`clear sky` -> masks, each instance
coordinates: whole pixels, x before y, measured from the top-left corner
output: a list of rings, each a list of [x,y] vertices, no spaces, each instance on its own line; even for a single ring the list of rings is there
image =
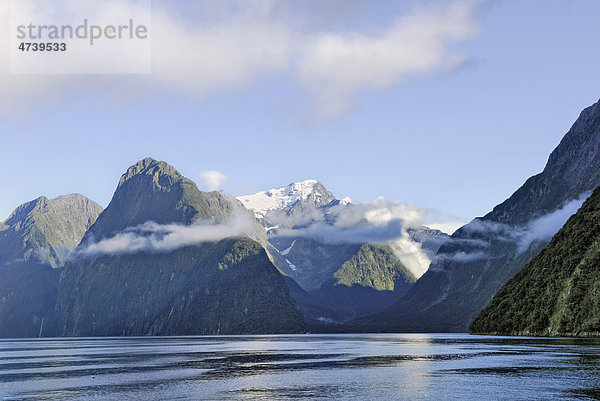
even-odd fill
[[[313,177],[338,196],[360,201],[384,197],[438,210],[443,215],[469,219],[484,214],[515,191],[528,177],[542,170],[548,156],[583,109],[600,99],[600,0],[467,1],[267,0],[194,1],[153,1],[153,73],[149,76],[18,76],[9,74],[6,36],[0,44],[0,166],[2,173],[0,221],[18,205],[44,194],[49,197],[78,191],[106,207],[122,173],[134,162],[149,155],[168,162],[203,187],[201,172],[215,169],[227,177],[222,189],[237,196]],[[7,24],[7,2],[0,0],[1,23]]]

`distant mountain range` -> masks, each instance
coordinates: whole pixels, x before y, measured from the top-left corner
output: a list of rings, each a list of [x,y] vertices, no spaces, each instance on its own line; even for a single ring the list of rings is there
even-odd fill
[[[339,200],[316,179],[293,183],[284,187],[238,197],[242,204],[252,211],[267,231],[268,241],[267,247],[274,263],[286,276],[290,290],[312,330],[328,330],[327,325],[344,323],[352,319],[381,311],[405,294],[418,278],[387,243],[404,233],[424,254],[432,256],[449,236],[441,232],[423,227],[395,227],[395,231],[388,233],[389,228],[385,227],[387,238],[379,238],[377,243],[369,240],[363,229],[368,223],[361,218],[351,224],[345,224],[342,228],[338,223],[349,215],[355,216],[363,213],[347,198]]]
[[[349,198],[339,199],[315,179],[236,198],[217,192],[204,192],[167,163],[148,158],[131,166],[122,176],[107,209],[80,195],[37,199],[19,206],[0,226],[0,337],[219,334],[380,331],[425,332],[466,331],[475,317],[493,300],[471,327],[475,332],[525,334],[587,334],[596,332],[598,293],[596,289],[595,260],[597,191],[546,248],[550,240],[600,183],[600,102],[585,110],[551,155],[543,172],[527,180],[513,195],[485,216],[474,220],[450,236],[406,218],[385,200],[354,204]],[[542,295],[537,288],[548,288]]]
[[[289,217],[296,217],[300,219],[311,209],[350,203],[349,199],[339,200],[320,183],[316,180],[307,180],[300,182],[292,183],[285,187],[263,191],[250,195],[241,196],[237,197],[245,207],[254,212],[257,219],[267,226],[269,222],[277,221],[285,219],[287,223],[294,220]],[[295,221],[296,224],[301,224],[303,221]]]

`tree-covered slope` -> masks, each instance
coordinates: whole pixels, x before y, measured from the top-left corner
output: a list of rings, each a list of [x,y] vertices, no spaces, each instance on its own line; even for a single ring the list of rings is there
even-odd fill
[[[323,325],[343,322],[382,310],[404,295],[416,280],[414,276],[395,255],[391,247],[372,244],[329,244],[306,238],[275,238],[272,242],[284,249],[283,254],[275,249],[270,252],[280,269],[288,276],[287,282],[293,296],[313,331],[321,331]]]
[[[554,237],[548,246],[507,283],[473,322],[470,329],[474,333],[484,333],[509,335],[600,336],[600,189],[597,189],[581,208]]]
[[[345,321],[383,310],[397,300],[409,290],[417,279],[401,262],[394,254],[390,247],[371,244],[357,245],[353,253],[349,254],[347,259],[318,290],[311,292],[312,296],[323,306],[333,311]]]
[[[333,275],[335,281],[332,285],[339,285],[349,287],[356,285],[374,289],[380,291],[392,291],[397,290],[409,283],[415,282],[416,278],[402,265],[389,246],[380,246],[372,244],[362,244],[359,249],[358,252],[345,262],[342,265]]]

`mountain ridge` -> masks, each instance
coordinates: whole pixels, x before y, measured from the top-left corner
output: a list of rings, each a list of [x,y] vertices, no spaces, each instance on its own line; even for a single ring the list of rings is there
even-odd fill
[[[145,158],[128,168],[126,172],[122,175],[114,195],[106,209],[86,234],[86,241],[90,235],[96,240],[110,236],[127,228],[153,221],[158,224],[167,224],[175,222],[183,224],[190,224],[196,220],[203,219],[212,219],[217,222],[222,222],[232,211],[231,205],[223,195],[218,192],[201,192],[193,181],[180,174],[176,169],[165,162],[159,161],[152,158]],[[162,213],[155,213],[158,209]]]

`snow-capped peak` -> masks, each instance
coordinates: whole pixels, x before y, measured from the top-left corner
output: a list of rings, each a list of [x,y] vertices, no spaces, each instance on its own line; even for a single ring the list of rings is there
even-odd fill
[[[244,204],[245,207],[254,212],[257,218],[264,218],[269,212],[293,207],[299,200],[306,201],[310,201],[317,206],[324,206],[336,198],[321,184],[316,180],[310,179],[304,181],[292,183],[285,187],[258,192],[254,194],[236,197]]]
[[[345,206],[352,203],[352,199],[349,197],[345,197],[341,199],[339,203],[340,205]]]

